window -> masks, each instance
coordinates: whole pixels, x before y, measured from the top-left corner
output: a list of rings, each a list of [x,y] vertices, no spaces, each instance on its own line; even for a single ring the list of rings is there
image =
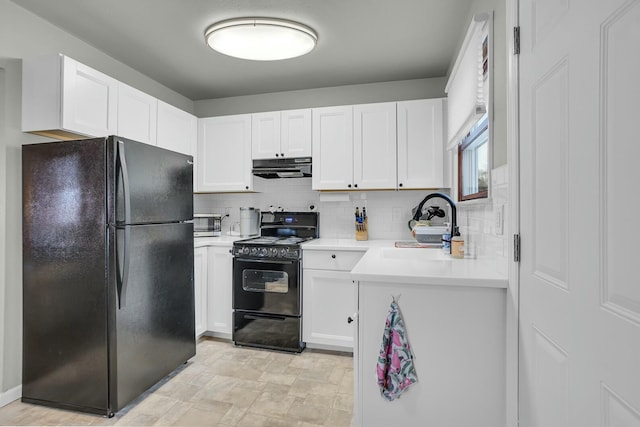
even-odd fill
[[[458,197],[459,201],[463,201],[488,197],[489,179],[489,143],[488,116],[485,114],[471,129],[467,135],[458,146]]]

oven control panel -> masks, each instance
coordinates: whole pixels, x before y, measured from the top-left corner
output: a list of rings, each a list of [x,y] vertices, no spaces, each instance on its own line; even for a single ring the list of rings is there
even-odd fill
[[[234,245],[232,254],[236,257],[241,258],[279,259],[284,259],[289,260],[294,259],[296,260],[300,258],[300,251],[299,247],[291,246],[280,246],[276,245],[272,246],[259,246],[241,244],[243,245]]]

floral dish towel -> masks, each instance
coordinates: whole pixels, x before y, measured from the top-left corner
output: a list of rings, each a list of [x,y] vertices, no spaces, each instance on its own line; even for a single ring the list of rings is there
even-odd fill
[[[414,357],[406,333],[405,325],[399,307],[395,298],[394,298],[391,304],[389,312],[386,319],[382,343],[377,365],[377,380],[382,396],[387,400],[392,401],[399,397],[403,393],[413,384],[417,382],[417,376],[414,364]]]

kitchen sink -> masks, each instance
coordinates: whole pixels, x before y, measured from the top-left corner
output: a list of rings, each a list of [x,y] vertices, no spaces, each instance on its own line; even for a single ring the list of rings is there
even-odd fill
[[[443,251],[441,247],[435,248],[382,248],[382,258],[388,259],[409,260],[415,260],[433,262],[433,261],[444,262],[451,262],[452,260],[451,256]]]

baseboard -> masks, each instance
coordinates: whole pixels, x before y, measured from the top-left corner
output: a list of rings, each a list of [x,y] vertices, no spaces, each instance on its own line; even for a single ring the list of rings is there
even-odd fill
[[[12,402],[16,400],[21,398],[22,392],[22,386],[20,385],[11,389],[0,394],[0,407],[3,407]]]

